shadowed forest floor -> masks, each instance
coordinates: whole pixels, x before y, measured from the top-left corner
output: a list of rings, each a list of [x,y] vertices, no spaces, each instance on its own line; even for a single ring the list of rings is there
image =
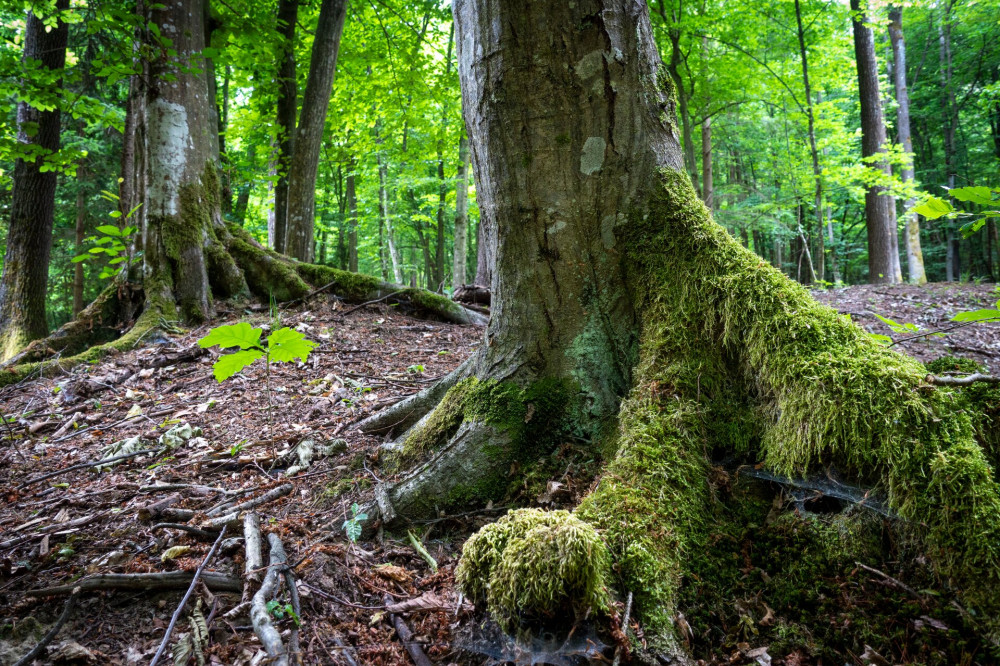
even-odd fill
[[[208,328],[146,341],[143,347],[55,377],[31,380],[0,390],[0,408],[11,424],[0,431],[0,482],[4,498],[0,514],[0,664],[10,664],[34,645],[63,609],[65,596],[27,596],[29,590],[64,585],[94,574],[195,571],[213,542],[159,523],[204,525],[212,507],[226,501],[245,501],[292,482],[292,492],[257,507],[263,530],[281,536],[301,595],[301,646],[305,664],[411,664],[384,608],[386,596],[399,603],[417,599],[402,616],[433,663],[481,664],[505,656],[454,589],[453,571],[464,539],[507,507],[426,522],[411,527],[439,568],[435,574],[405,534],[380,534],[377,540],[351,545],[342,527],[353,503],[370,499],[378,471],[379,439],[360,435],[353,426],[363,417],[422,388],[459,364],[480,344],[482,329],[414,319],[381,304],[352,309],[331,298],[317,297],[307,307],[282,312],[281,325],[297,328],[319,344],[306,364],[279,364],[271,368],[269,397],[262,363],[221,385],[211,376],[216,352],[202,352],[194,343]],[[85,591],[43,663],[148,664],[183,593],[183,587],[169,591]],[[858,286],[815,294],[874,333],[892,333],[873,313],[925,329],[946,327],[953,313],[992,306],[999,296],[991,285]],[[522,480],[512,469],[512,503],[569,509],[586,493],[599,466],[588,454],[569,443]],[[240,592],[212,592],[199,587],[205,616],[212,615],[206,660],[215,664],[257,664],[264,655],[246,615],[223,617],[239,600]],[[996,372],[1000,363],[1000,324],[982,324],[896,346],[925,362],[949,353],[974,358]],[[690,638],[711,664],[765,664],[754,626],[735,633],[729,626]],[[900,620],[904,635],[927,635],[907,660],[936,662],[935,643],[947,644],[956,638],[935,602],[920,601]],[[879,575],[860,569],[830,575],[856,595],[901,594],[890,581],[901,569]],[[242,544],[225,541],[207,568],[239,580],[244,568]],[[575,640],[561,643],[545,663],[569,663],[600,643],[581,629]],[[99,473],[83,463],[130,452],[110,445],[137,437],[151,453],[127,458]],[[315,443],[313,461],[287,479],[283,472],[299,465],[297,444],[308,439]],[[774,656],[774,664],[822,663],[805,648]],[[267,312],[228,312],[213,323],[232,323],[243,316],[257,326],[269,323]],[[859,652],[842,651],[840,663],[893,663]],[[159,439],[170,429],[181,437],[175,448],[160,451]],[[278,623],[287,640],[294,623],[287,613]],[[173,546],[190,547],[172,559],[162,557]],[[719,644],[706,648],[704,641],[717,634]],[[188,630],[185,614],[174,636]],[[774,622],[765,611],[755,622]]]

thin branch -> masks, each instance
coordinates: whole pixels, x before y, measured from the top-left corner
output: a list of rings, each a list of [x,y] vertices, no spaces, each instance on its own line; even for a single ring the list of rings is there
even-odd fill
[[[982,374],[977,372],[970,375],[958,377],[929,375],[925,379],[926,383],[942,386],[969,386],[978,382],[995,384],[1000,383],[1000,377]]]
[[[149,666],[156,666],[156,665],[166,649],[170,638],[178,620],[199,580],[203,571],[213,557],[226,532],[226,527],[224,526],[215,542],[205,557],[196,571],[187,590],[184,595],[180,603],[173,614],[164,636],[158,649],[151,661]]]

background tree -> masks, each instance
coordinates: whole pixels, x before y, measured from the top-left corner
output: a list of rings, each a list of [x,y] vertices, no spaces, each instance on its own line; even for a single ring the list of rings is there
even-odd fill
[[[28,13],[23,58],[26,66],[40,68],[51,82],[48,90],[37,96],[31,96],[17,105],[17,140],[22,146],[15,163],[14,182],[10,212],[10,222],[0,288],[0,361],[6,360],[27,343],[47,335],[46,292],[53,226],[57,172],[50,160],[55,159],[60,143],[60,108],[50,98],[58,94],[66,53],[68,26],[60,14],[69,8],[68,0],[57,0],[52,16],[38,16],[33,11]]]

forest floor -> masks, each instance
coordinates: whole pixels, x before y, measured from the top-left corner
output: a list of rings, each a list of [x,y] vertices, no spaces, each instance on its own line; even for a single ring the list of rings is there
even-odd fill
[[[188,583],[167,590],[113,589],[98,574],[154,574],[195,571],[212,548],[214,533],[200,535],[156,524],[202,525],[224,511],[211,508],[272,494],[279,496],[256,507],[264,533],[277,533],[284,545],[301,602],[299,639],[305,664],[411,664],[384,604],[388,597],[424,651],[434,663],[485,663],[500,656],[497,646],[475,637],[477,621],[454,589],[454,568],[465,538],[503,510],[451,516],[413,526],[412,533],[438,565],[436,574],[405,534],[380,534],[381,540],[351,544],[343,524],[352,517],[352,504],[368,500],[377,477],[380,439],[362,435],[353,427],[360,419],[424,387],[454,368],[480,345],[482,329],[409,318],[381,304],[351,309],[332,298],[318,297],[304,307],[282,312],[281,325],[297,328],[319,344],[306,363],[275,364],[270,370],[270,392],[262,363],[219,385],[210,368],[218,352],[203,352],[194,344],[209,328],[146,341],[142,347],[54,377],[26,381],[0,390],[0,409],[10,423],[0,433],[0,650],[0,665],[13,663],[36,643],[63,611],[66,593],[39,597],[28,592],[93,579],[106,588],[83,591],[42,663],[149,664]],[[890,333],[873,313],[924,327],[944,327],[954,312],[992,306],[997,297],[991,285],[930,285],[926,287],[854,287],[821,292],[816,296],[876,333]],[[205,569],[218,573],[214,592],[199,584],[173,636],[192,632],[188,618],[197,603],[208,620],[207,663],[233,665],[267,663],[247,615],[225,616],[240,600],[240,592],[219,591],[219,585],[241,588],[245,550],[238,539],[224,540]],[[1000,325],[980,325],[897,347],[925,361],[952,352],[977,359],[995,369],[1000,362]],[[522,502],[569,507],[580,497],[571,474],[553,479],[543,497],[525,493]],[[284,473],[297,459],[297,445],[308,438],[316,444],[311,464],[288,478]],[[287,591],[272,612],[287,646],[296,623],[285,607]],[[267,312],[223,312],[215,324],[247,319],[257,327],[269,323]],[[91,463],[138,446],[148,449],[97,473]],[[764,663],[736,649],[723,663]],[[171,450],[158,444],[169,430],[181,438]],[[137,437],[124,449],[111,445]],[[290,494],[276,490],[291,482]]]

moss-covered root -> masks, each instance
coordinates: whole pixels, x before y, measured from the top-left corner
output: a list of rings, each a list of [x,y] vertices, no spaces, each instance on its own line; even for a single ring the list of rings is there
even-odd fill
[[[259,297],[284,302],[302,298],[318,287],[327,287],[327,291],[351,303],[361,303],[390,296],[392,302],[411,304],[415,314],[427,313],[445,321],[461,324],[486,325],[486,317],[462,306],[441,295],[423,289],[406,287],[385,282],[375,277],[315,264],[301,263],[259,245],[247,231],[230,224],[225,242],[226,247],[243,271],[250,290]]]
[[[936,569],[961,593],[963,603],[976,610],[994,641],[1000,637],[1000,492],[991,467],[974,438],[973,427],[950,393],[924,385],[925,370],[919,363],[885,348],[831,309],[818,304],[806,291],[739,244],[713,222],[684,174],[667,172],[644,223],[630,225],[627,233],[637,234],[626,247],[663,248],[629,257],[649,291],[637,295],[645,319],[643,337],[655,337],[665,359],[691,356],[701,340],[710,341],[730,367],[730,380],[742,381],[749,394],[759,396],[760,442],[750,444],[769,466],[788,475],[800,474],[821,462],[831,462],[854,477],[885,484],[891,505],[906,521],[906,529],[922,541]],[[713,374],[697,378],[686,372],[673,382],[691,400]],[[711,443],[737,449],[747,444],[721,441]]]
[[[78,365],[93,362],[109,355],[133,349],[149,334],[160,327],[163,319],[173,319],[172,313],[155,306],[148,306],[127,332],[112,341],[92,346],[75,355],[21,363],[0,368],[0,388],[34,377],[46,377],[60,374]]]
[[[610,561],[605,544],[594,528],[566,511],[544,511],[536,509],[513,510],[466,541],[456,577],[462,589],[474,603],[486,606],[498,623],[507,631],[513,632],[523,624],[543,623],[550,626],[555,618],[570,620],[583,617],[591,611],[607,612],[609,597],[606,580],[610,573]]]

